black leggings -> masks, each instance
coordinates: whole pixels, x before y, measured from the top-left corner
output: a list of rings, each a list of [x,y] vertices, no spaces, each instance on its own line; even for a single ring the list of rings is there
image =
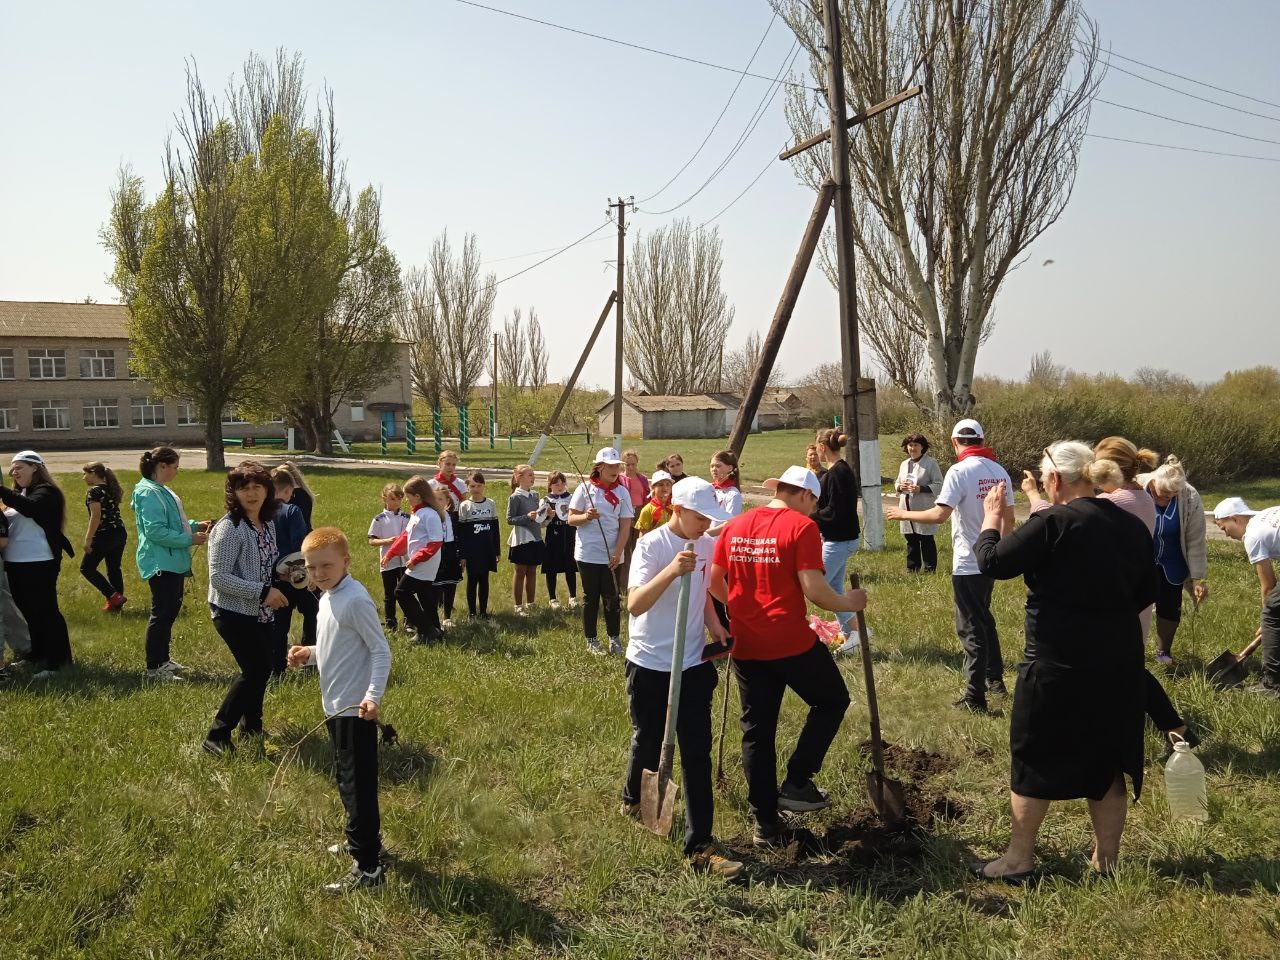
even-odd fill
[[[571,570],[567,570],[562,574],[565,580],[567,591],[570,598],[576,598],[577,592],[577,576],[575,571]],[[558,574],[554,572],[545,572],[544,575],[549,599],[555,600],[557,596],[556,585],[556,579]]]
[[[405,572],[403,567],[382,570],[381,575],[384,597],[384,619],[387,629],[394,629],[397,621],[396,612],[396,589]]]
[[[418,632],[419,641],[433,640],[440,632],[435,583],[431,581],[418,579],[406,573],[396,588],[395,595],[403,612],[406,623]]]
[[[173,625],[179,614],[183,600],[186,575],[162,570],[148,580],[151,596],[151,610],[145,634],[145,650],[147,670],[155,670],[170,661],[170,645]]]
[[[274,636],[273,623],[260,621],[255,617],[215,608],[213,622],[216,630],[228,647],[240,669],[240,673],[231,683],[207,735],[208,740],[220,743],[229,743],[236,725],[240,725],[244,734],[257,734],[263,731],[263,702],[270,673],[272,640]]]
[[[584,592],[583,611],[583,628],[585,638],[594,639],[597,635],[597,622],[599,610],[603,606],[607,636],[611,639],[620,637],[620,599],[614,572],[608,564],[590,563],[579,561],[578,566]]]
[[[66,622],[59,608],[57,586],[60,569],[60,558],[46,561],[8,563],[5,568],[14,602],[27,621],[31,638],[30,661],[43,665],[43,669],[56,670],[72,663],[72,655]]]
[[[96,535],[91,543],[90,549],[83,555],[79,570],[86,580],[108,599],[117,594],[123,594],[124,588],[121,560],[127,541],[127,530],[121,528]],[[107,577],[98,572],[98,567],[105,560],[107,571]]]
[[[448,583],[439,585],[436,589],[438,606],[442,609],[444,619],[451,619],[455,601],[457,583]]]
[[[482,616],[488,616],[489,586],[490,571],[486,569],[475,569],[469,565],[466,572],[467,584],[467,598],[469,614],[474,617],[478,614]]]

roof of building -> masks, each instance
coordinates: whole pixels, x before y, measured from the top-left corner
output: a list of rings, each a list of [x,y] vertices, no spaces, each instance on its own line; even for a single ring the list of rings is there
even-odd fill
[[[127,339],[128,308],[121,304],[0,301],[0,336],[32,338],[66,338]]]
[[[704,393],[688,395],[651,395],[639,393],[623,392],[623,402],[641,412],[688,411],[709,410],[735,410],[741,405],[741,397],[732,393]],[[612,407],[613,401],[612,395],[597,410],[601,412]]]

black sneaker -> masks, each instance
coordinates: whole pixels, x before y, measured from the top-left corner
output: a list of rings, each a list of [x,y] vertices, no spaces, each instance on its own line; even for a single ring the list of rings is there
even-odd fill
[[[398,623],[393,620],[386,622],[384,626],[387,633],[395,633],[398,629]]]
[[[323,886],[324,892],[336,895],[342,895],[362,889],[374,889],[385,885],[385,867],[381,864],[371,873],[364,872],[358,865],[353,862],[350,871],[338,880]]]
[[[783,783],[779,791],[778,802],[778,807],[789,812],[800,813],[817,811],[831,806],[831,801],[827,793],[816,786],[811,779],[805,785],[796,786],[787,781]]]
[[[766,827],[757,823],[753,832],[753,845],[758,848],[776,851],[784,850],[795,844],[799,853],[811,852],[819,847],[817,839],[808,829],[801,827],[785,827],[780,824]]]
[[[1003,680],[995,680],[993,681],[988,681],[986,685],[986,691],[989,696],[1002,698],[1007,696],[1009,692]]]
[[[952,703],[953,707],[958,709],[980,714],[988,714],[989,710],[987,704],[983,701],[978,701],[972,700],[966,697],[962,697]]]
[[[234,752],[234,745],[229,741],[205,739],[202,744],[201,748],[203,752],[212,756],[220,756],[229,755]]]

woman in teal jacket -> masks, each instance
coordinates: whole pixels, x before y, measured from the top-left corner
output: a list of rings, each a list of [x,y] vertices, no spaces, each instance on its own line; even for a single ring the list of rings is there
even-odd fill
[[[133,490],[131,501],[137,524],[137,543],[136,560],[140,575],[150,586],[151,606],[145,641],[148,678],[163,680],[173,679],[183,667],[170,659],[170,643],[173,625],[181,608],[185,578],[191,573],[191,547],[205,542],[208,524],[187,519],[180,499],[167,487],[179,470],[179,453],[171,447],[163,446],[142,453],[140,464],[141,479]]]

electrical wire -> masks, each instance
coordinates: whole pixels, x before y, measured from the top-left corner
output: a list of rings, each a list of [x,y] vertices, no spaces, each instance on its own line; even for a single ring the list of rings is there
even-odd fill
[[[1096,102],[1185,126],[1192,127],[1257,142],[1280,145],[1280,140],[1258,137],[1194,122],[1183,120],[1132,106],[1115,102],[1098,97],[1094,97],[1094,102]]]
[[[1145,68],[1223,93],[1261,104],[1280,108],[1280,103],[1256,97],[1235,91],[1155,66],[1133,58],[1109,50],[1106,56],[1118,58]]]
[[[480,265],[506,262],[555,251],[563,249],[563,245],[530,251],[520,254],[506,256],[498,258],[494,258],[481,261]],[[582,241],[585,243],[603,242],[612,239],[611,237],[602,237],[592,240]]]
[[[1192,93],[1144,76],[1113,63],[1103,60],[1108,69],[1114,70],[1147,83],[1195,100],[1246,115],[1276,122],[1280,122],[1280,117],[1251,111]]]
[[[1255,155],[1248,155],[1205,149],[1110,136],[1086,132],[1085,136],[1090,138],[1187,152],[1226,157],[1257,160],[1280,163],[1280,157],[1271,157]]]
[[[727,66],[603,35],[590,32],[562,24],[536,18],[470,0],[453,0],[457,3],[582,36],[665,57],[727,72],[764,80],[774,80],[766,75],[752,73]],[[810,89],[814,89],[805,84],[789,81],[789,85]]]

